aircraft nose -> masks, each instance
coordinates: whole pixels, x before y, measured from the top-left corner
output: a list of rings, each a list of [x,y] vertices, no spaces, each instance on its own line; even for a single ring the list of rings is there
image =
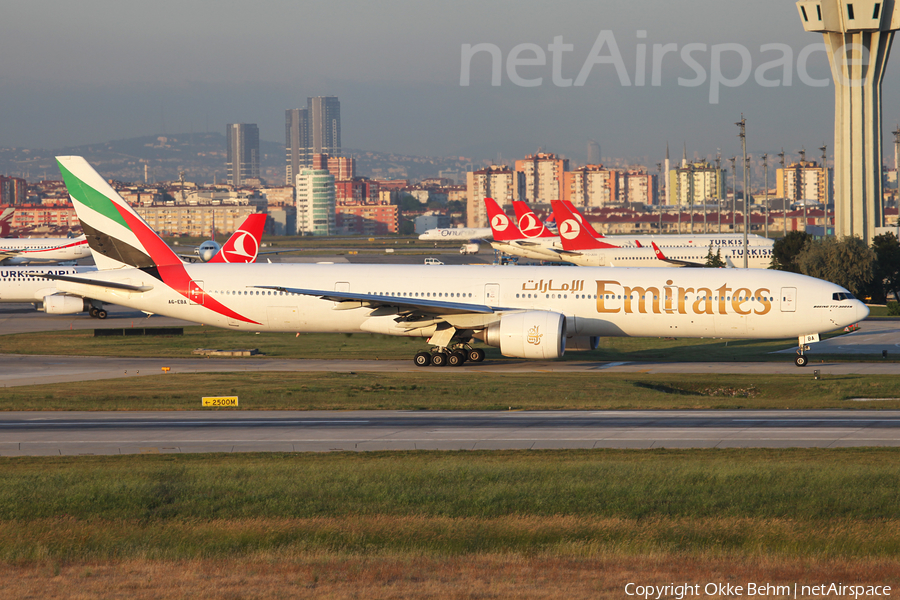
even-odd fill
[[[856,323],[863,321],[869,314],[870,310],[863,302],[859,300],[855,300],[856,306]]]

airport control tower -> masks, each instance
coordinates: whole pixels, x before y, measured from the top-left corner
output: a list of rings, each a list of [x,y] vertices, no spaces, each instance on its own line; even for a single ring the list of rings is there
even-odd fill
[[[870,245],[876,228],[883,225],[882,187],[882,83],[894,31],[900,29],[900,0],[867,0],[799,0],[797,6],[805,31],[823,33],[835,83],[835,137],[834,142],[835,232],[838,237],[857,235]]]

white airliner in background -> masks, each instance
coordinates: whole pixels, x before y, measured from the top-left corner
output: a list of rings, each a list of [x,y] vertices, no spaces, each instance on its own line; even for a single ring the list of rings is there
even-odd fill
[[[654,240],[649,247],[632,246],[628,247],[617,247],[608,243],[611,238],[596,238],[591,235],[583,222],[577,219],[562,201],[552,201],[555,219],[559,225],[560,239],[564,251],[561,255],[563,260],[581,266],[638,267],[704,267],[707,261],[707,255],[714,247],[705,248],[698,246],[671,246],[662,251]],[[766,269],[770,266],[772,257],[772,248],[765,246],[749,246],[748,268]],[[715,249],[728,267],[743,267],[743,248]]]
[[[724,255],[728,251],[743,248],[743,233],[699,233],[685,234],[675,233],[651,234],[618,234],[605,236],[597,232],[570,200],[551,201],[552,206],[560,202],[568,209],[585,229],[588,234],[602,243],[618,247],[650,247],[654,242],[659,248],[676,247],[701,247],[706,250],[712,247],[713,251],[721,249]],[[748,234],[748,246],[771,248],[775,245],[773,240],[754,234]],[[535,221],[541,222],[525,203],[520,201],[513,201],[516,212],[520,222],[525,211],[530,212]]]
[[[470,346],[476,338],[512,357],[546,359],[561,357],[566,349],[593,349],[599,336],[767,338],[798,337],[800,344],[797,365],[807,364],[802,350],[821,333],[853,324],[867,316],[868,308],[841,286],[797,274],[766,270],[718,269],[652,269],[545,267],[364,265],[356,264],[184,264],[82,157],[56,158],[88,237],[99,272],[54,277],[61,292],[91,297],[145,311],[238,331],[326,332],[342,333],[363,332],[426,338],[434,350],[416,354],[416,365],[452,365],[484,359],[484,351]]]
[[[564,262],[587,266],[702,266],[708,250],[721,251],[722,258],[732,266],[743,266],[742,234],[678,234],[626,236],[622,235],[605,237],[598,234],[567,200],[563,204],[572,211],[577,221],[574,225],[582,232],[577,245],[570,238],[565,245],[560,237],[550,232],[525,203],[520,201],[513,201],[518,225],[505,214],[494,199],[484,198],[485,205],[494,236],[492,247],[501,252],[515,256],[545,261]],[[748,237],[752,265],[763,268],[769,267],[774,241],[753,235]],[[610,249],[608,255],[587,251],[587,258],[581,250]],[[565,231],[559,230],[568,235],[574,234],[571,220]],[[659,248],[665,248],[664,253],[655,253],[652,249],[654,244]],[[703,258],[698,265],[693,264],[701,254]],[[557,226],[562,220],[556,216]],[[636,252],[624,252],[628,248]],[[553,201],[555,207],[560,201]],[[608,262],[614,258],[616,262]]]
[[[85,236],[73,238],[0,238],[0,265],[11,265],[37,263],[54,263],[72,261],[91,256]]]
[[[490,228],[440,228],[430,229],[419,235],[418,239],[425,241],[457,241],[462,242],[469,241],[486,240],[491,238],[492,233]]]
[[[105,319],[108,313],[103,306],[103,302],[92,297],[62,293],[48,276],[74,276],[97,271],[97,266],[0,266],[0,303],[32,303],[37,310],[50,314],[71,314],[87,312],[94,318]],[[240,227],[208,262],[215,263],[250,263],[256,260],[262,232],[266,218],[265,213],[256,213],[248,216]]]

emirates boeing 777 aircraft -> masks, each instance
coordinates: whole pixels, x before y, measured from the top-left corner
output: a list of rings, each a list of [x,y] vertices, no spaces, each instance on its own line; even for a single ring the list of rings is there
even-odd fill
[[[325,332],[343,333],[364,332],[426,338],[433,350],[416,354],[416,365],[455,365],[484,359],[484,350],[472,346],[475,339],[499,348],[504,356],[540,359],[560,358],[567,349],[592,349],[600,336],[767,338],[799,338],[798,366],[808,361],[801,351],[820,334],[855,323],[868,316],[868,308],[839,285],[796,274],[771,270],[533,267],[325,264],[184,264],[81,156],[56,158],[100,271],[73,276],[51,276],[61,291],[177,318],[240,331]]]

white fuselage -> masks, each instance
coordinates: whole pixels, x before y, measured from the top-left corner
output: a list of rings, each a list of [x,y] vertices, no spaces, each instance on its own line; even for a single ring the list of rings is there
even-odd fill
[[[60,290],[149,312],[229,329],[252,331],[323,332],[374,332],[393,335],[431,336],[429,329],[405,330],[396,323],[397,310],[389,307],[374,308],[322,299],[316,296],[259,288],[265,286],[352,293],[495,307],[494,316],[530,310],[555,312],[566,316],[569,335],[587,336],[710,337],[743,338],[785,338],[830,331],[862,320],[869,311],[860,301],[837,294],[847,292],[838,285],[796,274],[767,270],[685,269],[655,269],[542,267],[361,265],[255,264],[195,264],[183,266],[192,284],[177,284],[193,290],[176,290],[145,272],[131,268],[90,274],[91,279],[153,287],[146,291],[128,291],[64,281],[56,282]]]
[[[697,254],[696,250],[703,250],[703,262],[705,262],[706,252],[711,249],[715,253],[720,250],[723,259],[731,266],[743,267],[743,241],[727,237],[670,235],[659,236],[639,236],[635,238],[613,237],[603,238],[597,242],[618,246],[620,250],[639,249],[635,240],[652,253],[651,243],[656,243],[659,248],[683,248],[692,249],[687,253],[693,256]],[[582,263],[571,260],[558,252],[564,249],[563,244],[559,237],[546,237],[507,241],[495,241],[491,243],[492,247],[504,253],[529,259],[572,262],[581,265]],[[768,257],[763,269],[769,266],[775,241],[758,236],[750,236],[747,242],[751,257]],[[621,264],[621,258],[617,266],[665,266],[652,264],[649,260],[640,264]],[[598,252],[605,249],[597,249],[579,250],[579,252]],[[607,266],[592,262],[589,266]],[[628,254],[628,256],[642,256],[638,254]],[[627,254],[620,253],[623,257]]]
[[[428,241],[465,241],[485,239],[489,239],[493,236],[490,228],[439,228],[437,229],[431,229],[426,231],[418,237],[419,240]]]
[[[660,260],[652,247],[633,247],[586,250],[578,251],[578,254],[563,254],[565,260],[579,266],[636,267],[681,267],[685,265]],[[708,249],[701,247],[670,247],[664,249],[664,256],[671,260],[688,262],[701,266],[707,262]],[[767,269],[771,265],[772,249],[761,246],[749,247],[748,268]],[[721,257],[727,267],[743,268],[743,248],[733,248],[721,251]]]
[[[25,264],[31,262],[60,262],[80,259],[90,256],[90,251],[85,236],[74,238],[0,238],[0,264]]]
[[[0,265],[0,303],[41,303],[46,296],[59,293],[56,281],[44,278],[43,275],[79,275],[96,271],[96,266],[46,266],[42,267],[16,266],[8,267]]]

